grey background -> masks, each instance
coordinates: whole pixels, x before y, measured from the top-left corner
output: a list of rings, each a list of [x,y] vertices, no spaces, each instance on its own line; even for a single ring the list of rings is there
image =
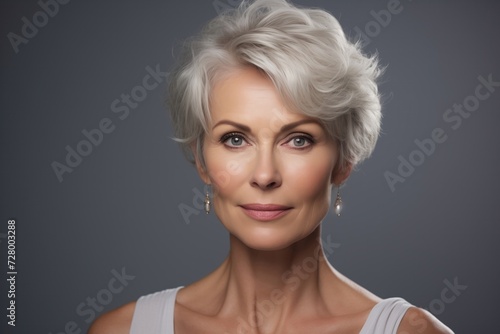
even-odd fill
[[[36,1],[1,1],[1,109],[0,130],[1,146],[0,233],[2,297],[0,322],[3,333],[63,333],[73,325],[85,333],[90,315],[77,314],[76,307],[99,294],[103,302],[114,269],[135,277],[120,293],[114,293],[96,316],[147,293],[190,283],[212,271],[224,258],[228,248],[228,235],[212,214],[192,215],[188,225],[178,210],[181,204],[195,208],[193,190],[203,191],[203,184],[170,138],[171,130],[164,102],[165,82],[151,92],[123,121],[111,109],[111,102],[141,84],[148,65],[166,71],[172,64],[172,47],[195,32],[219,11],[215,1],[72,1],[59,7],[59,12],[15,53],[6,35],[10,32],[21,34],[23,16],[31,19],[42,8]],[[383,64],[389,65],[380,87],[384,100],[383,132],[373,156],[353,173],[342,193],[346,208],[340,219],[329,213],[323,224],[323,233],[339,245],[329,259],[337,269],[381,297],[401,296],[414,304],[435,311],[437,317],[459,333],[498,333],[499,265],[500,243],[498,199],[500,161],[498,157],[500,86],[455,130],[442,118],[445,111],[474,93],[480,75],[500,82],[499,5],[496,1],[401,1],[402,11],[375,35],[365,49],[369,52],[378,51]],[[301,1],[295,3],[324,8],[334,14],[351,37],[374,18],[370,11],[386,10],[389,1]],[[95,129],[102,118],[110,118],[116,128],[60,183],[50,165],[54,161],[64,163],[67,144],[74,148],[84,138],[81,131]],[[413,141],[429,138],[433,129],[442,128],[448,138],[402,183],[397,183],[392,192],[383,174],[387,171],[397,173],[400,154],[407,159],[417,147]],[[6,326],[6,231],[9,218],[17,220],[17,327]],[[455,280],[468,287],[452,302],[437,310],[445,282]],[[217,3],[233,7],[237,1],[221,0]]]

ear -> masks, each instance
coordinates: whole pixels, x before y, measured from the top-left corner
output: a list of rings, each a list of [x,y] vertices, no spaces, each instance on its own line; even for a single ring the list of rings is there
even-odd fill
[[[211,182],[208,174],[206,170],[202,165],[201,161],[199,159],[197,150],[196,146],[196,142],[190,145],[190,146],[194,160],[197,171],[200,177],[205,184],[211,184]]]
[[[338,186],[345,182],[349,176],[352,170],[352,164],[348,164],[344,166],[338,165],[334,168],[334,169],[332,173],[331,180],[331,182],[337,186]]]

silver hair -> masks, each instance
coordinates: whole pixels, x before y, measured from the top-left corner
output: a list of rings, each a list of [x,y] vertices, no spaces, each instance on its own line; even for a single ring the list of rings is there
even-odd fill
[[[362,53],[360,42],[348,41],[338,21],[329,13],[320,9],[299,8],[284,0],[242,1],[238,8],[223,13],[209,22],[200,34],[186,41],[180,59],[170,77],[168,100],[174,131],[174,139],[179,142],[190,160],[194,162],[193,147],[203,167],[204,163],[202,144],[210,122],[210,92],[215,82],[235,69],[250,66],[256,67],[268,76],[291,109],[321,121],[329,135],[339,143],[339,169],[350,165],[354,167],[372,154],[380,131],[381,117],[381,105],[376,80],[382,72],[376,55],[368,57]]]

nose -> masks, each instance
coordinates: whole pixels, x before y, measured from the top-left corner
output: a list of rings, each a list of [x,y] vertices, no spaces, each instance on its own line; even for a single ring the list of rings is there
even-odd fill
[[[257,187],[263,190],[268,190],[276,188],[282,185],[282,178],[277,161],[272,149],[260,149],[257,154],[254,170],[250,180],[252,187]]]

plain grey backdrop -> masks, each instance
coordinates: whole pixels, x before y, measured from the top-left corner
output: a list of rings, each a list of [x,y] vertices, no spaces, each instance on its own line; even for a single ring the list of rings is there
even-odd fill
[[[204,190],[202,183],[173,140],[165,103],[166,74],[173,63],[173,48],[223,9],[236,6],[239,1],[61,1],[8,1],[0,3],[1,45],[1,186],[0,190],[1,308],[1,333],[85,333],[94,317],[148,293],[191,283],[213,270],[224,258],[228,249],[228,235],[213,214],[207,215],[200,210],[198,194]],[[344,274],[381,297],[399,296],[418,306],[426,308],[458,333],[499,333],[498,317],[500,292],[499,163],[500,88],[499,3],[495,1],[421,1],[400,0],[357,1],[296,0],[297,4],[324,8],[336,16],[349,36],[363,38],[368,53],[378,52],[382,63],[388,67],[379,87],[384,98],[383,132],[372,157],[352,174],[342,192],[345,210],[339,219],[330,212],[323,222],[323,235],[336,245],[329,261]],[[7,220],[16,219],[16,327],[7,325]],[[66,161],[69,150],[79,150],[87,156],[69,158],[73,168]],[[70,167],[58,177],[53,165]],[[106,130],[101,139],[95,130],[101,127]],[[83,133],[94,134],[93,145]]]

